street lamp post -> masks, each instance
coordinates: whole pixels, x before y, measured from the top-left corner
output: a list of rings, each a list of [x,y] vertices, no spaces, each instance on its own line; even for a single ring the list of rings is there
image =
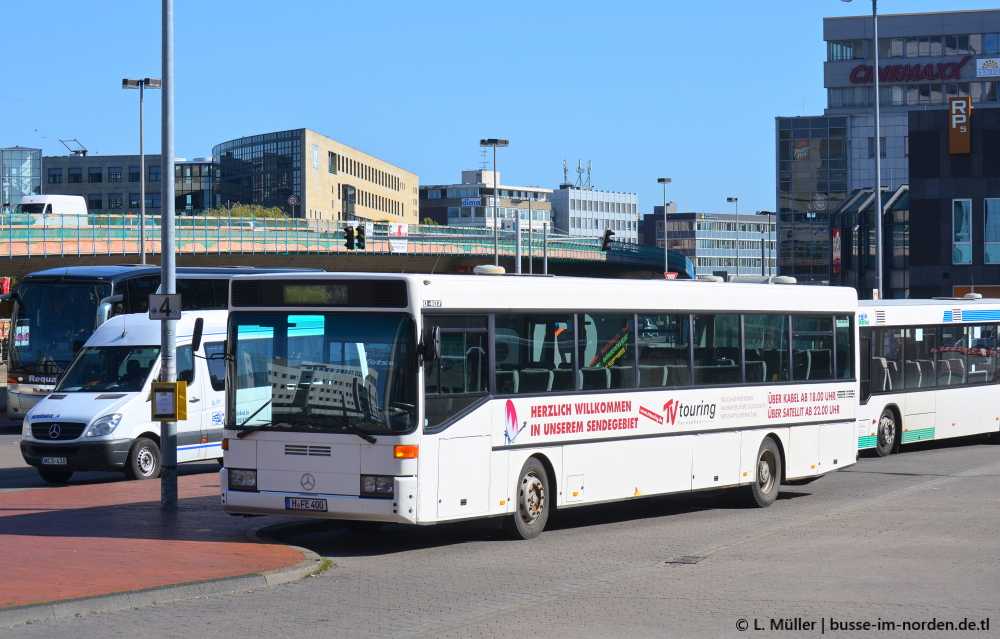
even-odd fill
[[[499,266],[499,244],[497,207],[499,202],[499,181],[496,163],[496,147],[509,147],[509,141],[504,139],[480,139],[480,147],[493,147],[493,169],[494,195],[493,216],[494,236],[495,266]]]
[[[765,248],[770,235],[771,221],[771,216],[777,214],[773,211],[766,211],[762,210],[757,212],[758,215],[767,215],[767,221],[764,225],[761,238],[762,244],[761,253],[762,257],[761,274],[763,276],[770,274],[770,264],[767,257],[768,252]],[[767,270],[765,273],[765,262],[767,262]]]
[[[666,185],[672,181],[671,178],[658,178],[657,182],[663,185],[663,227],[664,249],[664,273],[666,278],[666,273],[670,271],[669,266],[668,249],[667,212],[666,189]]]
[[[874,65],[874,82],[875,114],[874,118],[875,168],[876,220],[875,230],[876,254],[876,284],[875,295],[876,299],[881,299],[883,295],[883,217],[881,187],[881,161],[880,108],[879,49],[877,11],[877,0],[872,0]],[[849,3],[852,0],[841,0]]]
[[[532,202],[530,197],[526,199],[511,199],[511,205],[518,206],[526,201],[528,205],[528,246],[529,274],[533,274],[532,245]],[[520,226],[519,209],[515,226],[516,244],[516,273],[522,273],[521,242]]]
[[[144,88],[157,89],[161,88],[161,80],[157,78],[146,78],[142,79],[122,79],[122,89],[139,89],[140,103],[139,117],[140,139],[140,224],[139,234],[140,254],[140,264],[146,264],[145,237],[145,176],[144,153]]]
[[[736,260],[737,278],[740,274],[740,250],[739,246],[740,236],[740,224],[738,204],[738,197],[727,197],[727,202],[734,203],[736,208]]]

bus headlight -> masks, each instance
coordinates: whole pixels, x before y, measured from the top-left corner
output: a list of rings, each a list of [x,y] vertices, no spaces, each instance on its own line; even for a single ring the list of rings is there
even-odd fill
[[[19,384],[17,380],[13,378],[8,376],[7,379],[7,392],[15,394],[19,393]]]
[[[361,475],[361,497],[368,497],[391,499],[394,495],[394,477],[390,476]]]
[[[242,469],[232,469],[228,469],[229,483],[230,490],[251,491],[257,491],[256,478],[256,470]]]
[[[88,437],[93,437],[109,435],[116,429],[122,418],[122,414],[110,414],[98,418],[94,424],[89,429],[86,435]]]

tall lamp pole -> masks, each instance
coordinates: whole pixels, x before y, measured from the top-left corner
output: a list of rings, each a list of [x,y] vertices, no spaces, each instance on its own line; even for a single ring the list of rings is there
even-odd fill
[[[727,197],[727,202],[735,204],[736,210],[736,260],[737,278],[740,274],[740,250],[739,246],[740,238],[740,222],[738,204],[738,197]]]
[[[876,258],[877,265],[875,297],[880,300],[883,296],[883,218],[881,187],[881,160],[880,109],[879,46],[877,14],[877,0],[872,0],[874,65],[875,120],[874,124],[875,162],[876,226],[875,224]],[[845,2],[851,2],[851,0],[841,0]]]
[[[658,178],[657,182],[663,185],[663,227],[664,249],[664,273],[670,272],[669,265],[668,250],[667,211],[666,186],[673,180],[663,177],[665,178]]]
[[[763,226],[764,230],[762,231],[761,238],[762,245],[761,254],[762,259],[761,268],[761,276],[770,275],[770,264],[768,258],[770,251],[766,250],[767,243],[770,239],[771,233],[771,216],[776,214],[776,212],[760,210],[756,214],[768,216],[767,221]],[[765,273],[765,262],[767,265],[767,270]]]
[[[140,226],[139,233],[140,255],[140,264],[146,264],[145,235],[145,175],[144,152],[144,99],[143,94],[144,88],[157,89],[161,88],[161,80],[157,78],[146,78],[142,79],[122,79],[122,89],[139,89],[140,105],[139,115],[140,141]]]
[[[495,265],[499,267],[499,248],[498,221],[499,185],[499,181],[496,163],[496,147],[509,147],[509,141],[504,139],[480,139],[480,147],[493,147],[493,166],[494,198],[493,213]]]
[[[161,41],[163,78],[161,131],[161,293],[176,294],[176,271],[174,210],[175,204],[174,145],[174,55],[173,0],[162,0],[162,37]],[[177,462],[177,422],[161,422],[161,508],[165,510],[178,510]],[[176,353],[176,320],[162,320],[161,325],[161,361],[160,382],[177,382]]]

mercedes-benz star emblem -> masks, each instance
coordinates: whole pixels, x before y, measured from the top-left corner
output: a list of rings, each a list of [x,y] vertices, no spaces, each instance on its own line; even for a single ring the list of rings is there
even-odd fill
[[[315,487],[315,479],[313,475],[309,473],[307,473],[302,476],[300,483],[305,490],[310,491]]]
[[[58,439],[61,433],[61,429],[60,425],[56,423],[51,425],[48,431],[48,433],[51,439]]]

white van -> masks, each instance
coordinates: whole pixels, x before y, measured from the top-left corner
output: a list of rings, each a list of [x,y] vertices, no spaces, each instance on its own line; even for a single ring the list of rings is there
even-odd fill
[[[151,421],[150,384],[159,377],[160,321],[150,320],[146,314],[116,316],[99,327],[87,341],[52,391],[25,415],[20,447],[25,462],[36,467],[45,482],[65,483],[75,471],[122,471],[131,479],[153,479],[160,474],[160,423]],[[224,343],[228,310],[185,312],[177,323],[177,379],[187,381],[188,419],[177,423],[178,463],[217,458],[221,464],[225,400],[225,374]]]
[[[14,220],[18,223],[33,225],[60,226],[75,227],[89,225],[88,211],[84,197],[75,195],[31,195],[22,197],[14,211],[14,216],[26,216],[21,220]]]

